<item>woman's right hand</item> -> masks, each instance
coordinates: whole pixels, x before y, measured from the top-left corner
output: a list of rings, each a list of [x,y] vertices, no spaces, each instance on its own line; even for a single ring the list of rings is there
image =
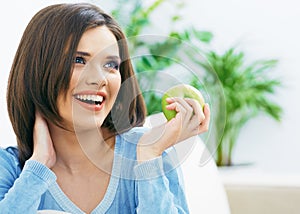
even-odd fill
[[[35,122],[33,132],[33,144],[34,142],[33,154],[30,159],[31,160],[35,160],[45,165],[49,168],[53,167],[56,161],[56,155],[55,151],[50,134],[47,122],[46,121],[41,115],[39,112],[36,112],[35,118]]]
[[[138,162],[141,162],[152,159],[161,155],[163,151],[172,146],[180,142],[193,136],[198,135],[207,131],[209,126],[210,120],[210,110],[208,104],[205,104],[203,111],[198,101],[188,98],[171,98],[167,100],[170,104],[166,108],[170,110],[175,110],[177,113],[175,117],[168,122],[159,126],[153,128],[147,132],[141,137],[137,146],[137,158]]]

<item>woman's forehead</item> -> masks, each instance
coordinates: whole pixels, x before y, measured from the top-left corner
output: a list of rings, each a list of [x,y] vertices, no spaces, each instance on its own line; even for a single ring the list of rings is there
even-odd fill
[[[87,53],[92,57],[96,56],[97,55],[105,55],[118,56],[119,54],[119,50],[117,41],[114,34],[104,25],[98,27],[87,30],[82,36],[80,40],[78,45],[77,52],[83,52]]]

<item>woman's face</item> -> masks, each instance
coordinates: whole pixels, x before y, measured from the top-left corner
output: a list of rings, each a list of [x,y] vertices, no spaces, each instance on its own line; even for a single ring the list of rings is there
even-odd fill
[[[57,103],[60,115],[64,121],[64,126],[69,129],[80,131],[100,127],[112,108],[117,96],[121,83],[121,78],[119,70],[120,61],[118,44],[114,35],[106,26],[102,26],[90,29],[85,32],[80,40],[76,54],[74,58],[74,68],[66,98],[62,93],[58,98],[58,103]]]

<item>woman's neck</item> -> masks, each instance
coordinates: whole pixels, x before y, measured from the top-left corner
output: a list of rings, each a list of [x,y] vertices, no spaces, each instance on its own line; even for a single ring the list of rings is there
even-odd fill
[[[54,167],[57,167],[67,171],[71,174],[76,174],[80,173],[85,172],[96,167],[101,170],[107,172],[111,172],[114,154],[114,150],[115,138],[113,137],[106,139],[107,137],[113,135],[106,129],[97,129],[79,132],[76,132],[63,129],[55,125],[50,123],[49,128],[56,154],[56,163]]]

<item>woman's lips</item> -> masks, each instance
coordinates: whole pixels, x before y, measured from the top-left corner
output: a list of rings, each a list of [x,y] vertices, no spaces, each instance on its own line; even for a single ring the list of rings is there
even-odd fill
[[[78,103],[83,107],[89,110],[94,111],[101,111],[102,107],[103,108],[105,101],[106,94],[104,92],[86,91],[82,91],[84,92],[77,93],[72,97],[74,97],[76,102]]]

